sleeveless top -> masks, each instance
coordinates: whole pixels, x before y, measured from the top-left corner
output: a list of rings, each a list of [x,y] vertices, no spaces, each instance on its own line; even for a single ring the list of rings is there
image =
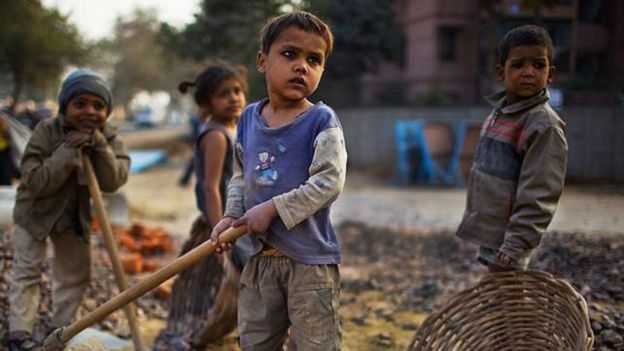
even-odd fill
[[[230,179],[233,173],[233,157],[234,135],[222,125],[214,122],[209,121],[200,126],[197,138],[195,142],[194,169],[196,177],[195,193],[196,197],[197,207],[207,219],[207,214],[206,201],[203,186],[205,175],[205,168],[204,157],[200,145],[202,138],[209,132],[215,130],[224,134],[227,141],[227,145],[226,156],[222,168],[222,175],[219,187],[222,205],[222,208],[225,208],[227,193],[227,187]],[[211,150],[204,150],[204,152],[211,152]]]
[[[226,156],[223,164],[221,180],[219,186],[219,190],[223,209],[225,208],[227,195],[227,189],[229,181],[233,174],[233,162],[234,134],[222,125],[214,122],[207,122],[200,126],[195,146],[194,169],[196,177],[196,183],[195,190],[197,205],[198,209],[201,211],[205,218],[208,218],[204,191],[203,186],[205,175],[205,169],[204,156],[200,147],[200,143],[203,137],[209,132],[215,130],[223,133],[226,137],[227,143]],[[249,259],[252,253],[252,244],[250,236],[246,235],[236,240],[232,257],[234,265],[241,270]],[[211,150],[204,150],[204,152],[211,152]]]

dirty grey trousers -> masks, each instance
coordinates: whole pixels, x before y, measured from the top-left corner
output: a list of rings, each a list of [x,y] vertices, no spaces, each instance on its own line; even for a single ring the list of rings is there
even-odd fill
[[[281,350],[290,327],[290,337],[296,346],[296,351],[341,351],[341,330],[339,312],[340,278],[338,264],[312,265],[297,262],[285,256],[265,256],[259,254],[251,257],[242,272],[239,295],[238,322],[241,350],[248,351],[272,351]]]
[[[52,295],[52,314],[51,327],[59,327],[69,325],[73,320],[77,310],[81,303],[83,295],[89,283],[91,270],[91,262],[90,245],[81,236],[75,235],[71,230],[62,232],[52,232],[48,237],[52,243],[53,249],[53,256],[51,260]],[[13,265],[11,273],[11,286],[9,290],[10,313],[9,318],[9,331],[23,330],[32,333],[37,319],[40,300],[40,283],[42,279],[42,268],[46,253],[47,240],[41,241],[31,235],[19,225],[15,225],[11,240],[14,253]]]

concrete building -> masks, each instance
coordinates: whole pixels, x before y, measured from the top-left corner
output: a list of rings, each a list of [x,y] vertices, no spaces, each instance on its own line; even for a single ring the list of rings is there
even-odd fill
[[[365,104],[391,104],[465,105],[480,103],[483,95],[497,89],[497,84],[493,76],[496,42],[507,30],[523,24],[537,23],[547,28],[555,43],[554,62],[557,68],[556,86],[564,92],[567,103],[597,104],[608,104],[617,103],[617,92],[624,82],[624,0],[570,0],[554,1],[558,5],[533,7],[523,6],[524,0],[512,0],[490,1],[491,6],[484,5],[488,1],[472,0],[394,0],[394,6],[399,20],[405,32],[406,42],[403,62],[399,63],[383,63],[377,72],[363,76],[361,101]]]

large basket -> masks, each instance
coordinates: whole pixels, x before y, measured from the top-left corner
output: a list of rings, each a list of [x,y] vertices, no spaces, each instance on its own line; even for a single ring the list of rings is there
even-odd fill
[[[589,322],[587,305],[583,297],[574,290],[570,284],[547,273],[534,271],[511,271],[507,272],[488,274],[474,287],[461,292],[455,296],[440,310],[430,315],[416,333],[407,351],[552,351],[590,351],[594,338]]]

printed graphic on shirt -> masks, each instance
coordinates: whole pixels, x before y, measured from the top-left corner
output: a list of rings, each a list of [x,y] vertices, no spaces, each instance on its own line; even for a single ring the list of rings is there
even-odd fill
[[[255,181],[257,185],[262,186],[273,186],[278,178],[278,171],[271,167],[275,160],[275,156],[267,152],[261,152],[257,154],[259,162],[255,168],[256,173],[256,177]]]
[[[278,141],[276,145],[277,146],[277,150],[282,154],[285,154],[287,151],[287,147],[280,141]]]

